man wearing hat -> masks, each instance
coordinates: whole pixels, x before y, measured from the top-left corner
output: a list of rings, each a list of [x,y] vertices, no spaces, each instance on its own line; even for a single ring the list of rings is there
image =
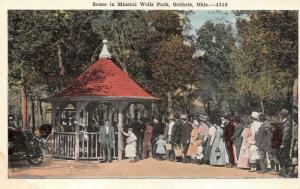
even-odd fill
[[[175,123],[173,114],[171,114],[168,119],[169,121],[165,128],[164,134],[164,138],[167,142],[166,147],[166,154],[167,160],[173,160],[175,159],[175,155],[173,150],[172,139],[173,138],[172,134],[174,134],[173,130]]]
[[[103,159],[102,163],[109,161],[110,164],[112,161],[112,150],[114,149],[115,141],[115,136],[114,129],[108,120],[107,122],[106,120],[104,127],[103,125],[100,129],[99,141],[101,145],[101,147],[103,154]]]
[[[188,119],[187,115],[181,115],[180,118],[182,122],[181,137],[180,142],[183,149],[183,162],[185,163],[189,162],[187,155],[187,152],[189,147],[191,135],[192,129],[193,128],[191,124],[188,120]]]
[[[287,177],[291,176],[291,174],[289,169],[291,165],[290,150],[291,141],[292,135],[291,120],[288,110],[284,109],[283,109],[280,114],[282,119],[283,127],[283,133],[282,138],[279,155],[279,159],[282,169],[280,174],[285,177]]]
[[[153,127],[150,121],[150,119],[143,117],[145,118],[141,118],[142,123],[146,126],[143,127],[145,128],[143,140],[143,146],[142,151],[143,149],[142,158],[143,159],[148,158],[150,156],[151,148],[151,143],[153,132]]]
[[[134,132],[137,138],[137,142],[136,140],[137,146],[136,144],[137,148],[137,159],[142,159],[143,147],[143,141],[145,126],[137,116],[135,116],[133,120],[132,126],[133,130],[133,134]]]
[[[15,119],[14,115],[9,115],[8,118],[8,127],[16,129],[17,127],[15,123]]]
[[[233,114],[229,114],[225,116],[228,121],[224,129],[224,140],[226,145],[227,153],[228,151],[229,161],[230,165],[227,167],[233,167],[235,163],[234,153],[233,142],[233,137],[235,130],[234,116]]]
[[[258,130],[255,137],[257,148],[258,146],[258,150],[260,158],[259,162],[261,169],[261,171],[257,173],[265,173],[267,170],[267,158],[266,160],[267,153],[271,152],[271,150],[272,144],[271,146],[272,138],[272,129],[269,121],[267,121],[263,122],[265,120],[264,119],[263,115],[261,115],[260,121],[262,121],[263,123],[259,129]]]

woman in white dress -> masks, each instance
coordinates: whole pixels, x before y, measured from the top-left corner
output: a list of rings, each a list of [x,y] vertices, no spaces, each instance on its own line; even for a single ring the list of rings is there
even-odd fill
[[[243,139],[240,152],[239,159],[237,167],[240,168],[249,168],[249,164],[250,148],[251,145],[250,144],[251,132],[250,125],[246,125],[244,131],[243,129],[242,135]]]
[[[249,156],[250,168],[251,166],[250,172],[255,172],[257,169],[257,160],[261,159],[260,158],[257,145],[256,144],[255,135],[258,131],[262,123],[260,120],[262,114],[257,112],[252,112],[251,117],[253,120],[253,121],[250,127],[250,141],[249,139],[250,147],[250,152]]]
[[[123,131],[122,132],[126,137],[127,135],[126,143],[125,152],[125,156],[129,158],[130,162],[134,162],[134,158],[136,157],[136,142],[137,138],[133,132],[132,133],[133,129],[131,128],[129,128],[127,133]]]

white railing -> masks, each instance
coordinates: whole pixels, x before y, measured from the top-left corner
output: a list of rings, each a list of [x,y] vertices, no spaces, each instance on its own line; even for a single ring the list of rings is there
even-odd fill
[[[86,132],[79,132],[79,159],[82,160],[99,160],[103,158],[102,149],[98,139],[99,139],[99,133],[91,132],[90,133]],[[74,132],[54,132],[53,135],[53,156],[54,158],[58,158],[75,159],[75,141],[76,133]],[[117,146],[116,146],[113,151],[113,158],[117,160]]]

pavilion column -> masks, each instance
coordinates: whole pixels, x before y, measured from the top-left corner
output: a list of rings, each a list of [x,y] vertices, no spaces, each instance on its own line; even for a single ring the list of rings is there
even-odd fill
[[[54,128],[55,132],[57,130],[56,123],[56,113],[57,103],[56,102],[52,102],[51,105],[51,122],[52,128]]]
[[[77,102],[76,105],[76,116],[75,120],[76,118],[75,133],[75,160],[78,161],[79,161],[79,152],[80,148],[79,141],[79,130],[80,118],[80,114],[82,110],[87,104],[86,102]]]
[[[118,161],[122,160],[122,156],[123,140],[123,136],[122,132],[124,125],[124,116],[127,105],[128,107],[128,102],[127,102],[121,101],[123,102],[118,102],[114,103],[114,105],[118,111],[118,124],[117,122],[118,130]]]

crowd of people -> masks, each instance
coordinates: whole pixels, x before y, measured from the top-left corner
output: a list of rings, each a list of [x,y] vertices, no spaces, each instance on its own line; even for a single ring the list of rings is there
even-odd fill
[[[252,112],[251,115],[242,117],[232,114],[221,116],[217,113],[213,113],[208,117],[203,115],[191,116],[176,113],[167,117],[156,115],[152,120],[144,117],[132,120],[122,132],[125,137],[124,155],[132,162],[148,158],[154,158],[161,161],[170,161],[186,163],[191,163],[199,165],[205,164],[215,166],[224,166],[230,168],[244,169],[252,172],[276,174],[286,177],[293,177],[297,176],[298,156],[298,115],[297,111],[291,113],[284,108],[277,116],[272,117],[268,117],[259,112]],[[103,124],[99,124],[94,120],[88,131],[99,132],[99,141],[104,156],[102,162],[112,162],[112,153],[117,144],[118,129],[116,125],[107,121]],[[9,117],[9,126],[13,127],[13,119]]]
[[[297,116],[293,116],[293,120],[288,110],[282,110],[276,118],[265,117],[262,113],[256,112],[251,112],[251,119],[243,118],[230,114],[223,117],[217,115],[208,117],[204,116],[191,116],[175,114],[164,119],[160,116],[155,116],[153,120],[149,120],[142,118],[133,122],[128,129],[128,132],[122,132],[126,137],[125,157],[129,158],[131,162],[152,157],[161,161],[167,160],[177,162],[199,164],[197,165],[206,164],[214,166],[224,166],[229,168],[233,167],[263,174],[267,172],[280,175],[284,177],[291,177],[295,176],[296,172],[298,148],[297,125],[298,123]]]

